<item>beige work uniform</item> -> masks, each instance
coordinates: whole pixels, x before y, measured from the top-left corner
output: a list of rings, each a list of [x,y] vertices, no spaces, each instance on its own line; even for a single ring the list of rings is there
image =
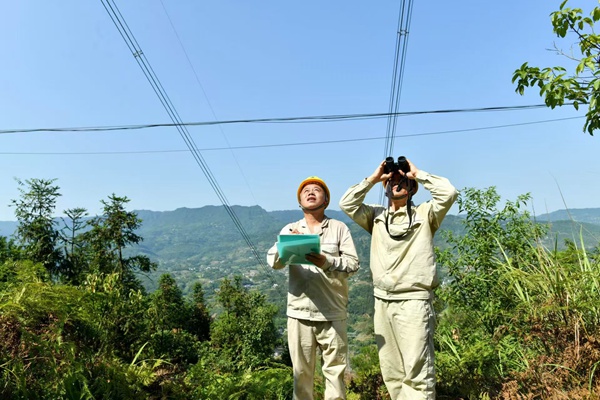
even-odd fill
[[[348,227],[342,222],[325,217],[318,232],[310,232],[305,219],[286,225],[279,234],[288,234],[295,229],[304,234],[318,234],[320,238],[321,252],[326,258],[325,264],[321,269],[309,263],[289,265],[289,286],[287,300],[288,332],[288,342],[294,370],[294,399],[303,400],[313,400],[313,388],[316,351],[317,347],[321,348],[323,363],[323,373],[326,381],[325,400],[346,399],[346,391],[343,379],[347,363],[347,335],[346,328],[348,297],[348,287],[347,278],[358,270],[359,264],[355,247]],[[286,267],[279,259],[276,244],[268,251],[267,260],[272,269],[280,269]]]
[[[439,285],[433,245],[433,238],[443,219],[458,196],[458,192],[447,179],[419,170],[415,180],[431,193],[433,199],[417,206],[411,205],[412,219],[409,226],[409,217],[406,206],[394,212],[383,206],[362,204],[373,184],[365,180],[351,187],[340,200],[340,208],[359,225],[372,234],[370,254],[370,266],[373,278],[375,302],[374,324],[382,374],[392,399],[435,399],[435,376],[433,338],[435,318],[431,303],[434,289]],[[408,232],[403,238],[396,240],[389,235],[401,235]],[[388,218],[388,229],[386,229],[386,218]]]

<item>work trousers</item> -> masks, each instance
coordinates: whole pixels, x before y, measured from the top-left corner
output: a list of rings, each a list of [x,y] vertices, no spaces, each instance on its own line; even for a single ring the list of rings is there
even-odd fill
[[[379,350],[380,367],[385,384],[393,400],[435,400],[434,346],[433,337],[435,326],[435,317],[431,300],[402,300],[392,301],[375,298],[374,329]]]
[[[344,378],[347,362],[347,343],[346,320],[332,321],[317,321],[301,320],[289,317],[287,324],[289,350],[293,366],[294,384],[294,400],[313,400],[316,353],[317,348],[320,348],[322,356],[322,370],[325,380],[325,393],[324,400],[346,400],[346,391]]]

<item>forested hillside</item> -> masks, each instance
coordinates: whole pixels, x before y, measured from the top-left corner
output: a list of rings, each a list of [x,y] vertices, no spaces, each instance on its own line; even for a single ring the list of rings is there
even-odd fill
[[[256,260],[252,257],[249,249],[224,208],[219,206],[207,206],[195,209],[183,208],[172,211],[157,212],[145,210],[134,211],[143,222],[138,232],[145,240],[137,246],[136,251],[142,252],[159,262],[159,270],[173,271],[180,270],[215,270],[209,266],[222,262],[241,267],[256,267]],[[276,240],[277,235],[285,224],[302,218],[301,210],[266,211],[258,206],[250,207],[232,206],[257,249],[264,253]],[[546,239],[549,243],[558,236],[558,248],[564,248],[564,239],[573,239],[574,234],[577,238],[581,230],[587,242],[591,242],[596,237],[600,237],[600,224],[592,221],[600,221],[600,208],[587,210],[582,214],[577,210],[570,210],[571,214],[580,218],[571,220],[545,219],[544,215],[536,218],[537,223],[551,226]],[[350,227],[353,237],[361,252],[363,262],[369,262],[367,257],[369,234],[357,225],[340,211],[328,210],[326,215],[344,222]],[[447,215],[442,224],[441,231],[450,231],[460,235],[464,230],[462,222],[464,215]],[[443,248],[447,246],[443,235],[438,235],[435,239],[436,246]],[[561,215],[568,215],[566,211]]]

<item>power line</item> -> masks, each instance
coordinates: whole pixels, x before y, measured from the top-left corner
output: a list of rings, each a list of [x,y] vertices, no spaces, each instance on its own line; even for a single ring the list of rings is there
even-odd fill
[[[202,170],[219,199],[245,241],[251,250],[259,265],[266,269],[267,273],[271,270],[266,264],[263,257],[260,256],[257,250],[228,201],[202,155],[197,151],[197,147],[187,129],[157,76],[154,72],[150,64],[114,1],[106,0],[101,0],[102,4],[137,62],[161,103],[167,112],[173,124],[177,129],[197,163]]]
[[[200,151],[218,151],[234,149],[251,149],[277,147],[283,147],[313,145],[334,144],[353,142],[380,140],[385,139],[385,137],[372,137],[370,138],[359,138],[302,142],[271,144],[225,147],[201,148],[195,150]],[[571,117],[556,119],[509,124],[472,128],[419,133],[398,135],[395,137],[415,137],[470,132],[505,128],[555,122],[585,118],[585,116],[579,117]],[[179,150],[152,150],[130,151],[89,152],[0,152],[1,155],[107,155],[130,154],[141,154],[174,153],[187,152],[190,150],[177,149]]]
[[[412,0],[402,0],[400,6],[398,18],[396,41],[393,72],[390,93],[389,115],[388,119],[386,135],[386,140],[384,148],[384,158],[390,155],[393,151],[395,134],[397,123],[397,117],[396,113],[398,112],[402,89],[404,70],[406,60],[410,23],[412,16]]]
[[[313,123],[340,122],[356,120],[366,120],[387,118],[391,115],[402,117],[433,114],[447,114],[460,113],[514,111],[547,108],[546,104],[540,104],[536,105],[512,106],[481,107],[477,108],[449,109],[416,111],[388,113],[369,113],[310,116],[268,118],[243,119],[216,121],[184,122],[126,125],[106,126],[62,127],[54,128],[50,127],[40,128],[20,128],[0,130],[0,134],[26,133],[45,132],[91,132],[133,130],[167,127],[182,127],[205,126],[232,124],[286,123]],[[572,103],[566,103],[565,105],[572,105]]]
[[[394,63],[390,93],[389,106],[389,110],[390,114],[387,121],[386,138],[384,145],[384,150],[383,159],[393,155],[395,135],[398,117],[395,113],[397,113],[399,109],[407,51],[409,30],[412,13],[412,0],[401,0],[398,18]],[[383,187],[380,187],[380,204],[384,204],[385,197]]]
[[[167,18],[179,44],[192,71],[196,81],[199,87],[213,116],[214,120],[217,120],[217,116],[205,90],[186,50],[184,45],[163,1],[164,0],[160,0],[164,12]],[[243,169],[240,165],[237,158],[221,125],[218,127],[225,142],[230,148],[230,152],[238,168],[238,173],[242,178],[246,184],[248,191],[256,203],[257,202],[251,187],[249,184]]]

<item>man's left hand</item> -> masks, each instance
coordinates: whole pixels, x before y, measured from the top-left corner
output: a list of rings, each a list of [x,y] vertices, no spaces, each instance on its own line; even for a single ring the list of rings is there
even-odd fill
[[[323,268],[326,263],[326,259],[325,255],[318,253],[310,253],[305,256],[307,260],[315,265],[320,268]]]

